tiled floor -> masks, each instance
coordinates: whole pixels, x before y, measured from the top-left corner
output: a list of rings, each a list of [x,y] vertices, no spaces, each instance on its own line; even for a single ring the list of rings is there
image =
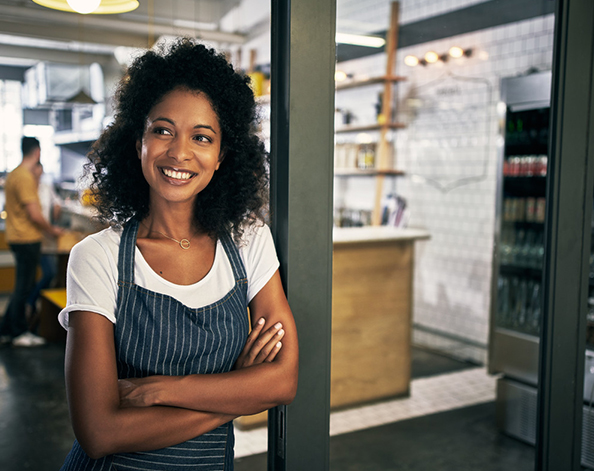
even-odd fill
[[[330,435],[333,436],[365,429],[399,421],[493,401],[495,397],[495,385],[496,377],[488,375],[485,368],[474,368],[466,370],[431,377],[415,379],[411,383],[411,393],[409,398],[397,399],[358,408],[331,413],[330,424]],[[236,458],[264,452],[267,448],[267,428],[260,428],[248,431],[236,430]]]

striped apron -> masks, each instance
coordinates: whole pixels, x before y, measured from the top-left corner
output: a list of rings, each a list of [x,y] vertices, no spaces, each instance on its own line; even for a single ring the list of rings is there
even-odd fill
[[[119,249],[117,319],[114,327],[118,375],[119,379],[144,377],[152,375],[181,375],[219,373],[231,370],[244,345],[249,331],[247,309],[247,277],[238,249],[228,234],[220,239],[232,267],[235,280],[234,288],[217,302],[202,308],[189,308],[170,296],[150,291],[134,284],[134,259],[138,222],[133,218],[124,228]],[[233,471],[233,448],[234,444],[233,425],[229,422],[210,432],[178,445],[149,452],[126,453],[110,455],[99,460],[91,460],[76,441],[63,466],[63,471],[100,470],[162,470],[166,471],[211,470]]]

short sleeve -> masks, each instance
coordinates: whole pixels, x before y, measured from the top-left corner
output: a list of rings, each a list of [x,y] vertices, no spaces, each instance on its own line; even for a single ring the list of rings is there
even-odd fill
[[[104,316],[113,323],[117,322],[115,316],[117,292],[117,266],[112,254],[93,237],[89,236],[74,246],[70,254],[67,272],[67,307],[61,311],[58,318],[60,323],[64,328],[68,330],[68,316],[71,311],[88,311],[97,313]]]
[[[280,265],[275,248],[270,228],[266,224],[253,226],[247,229],[244,236],[247,243],[241,247],[241,253],[248,278],[248,304],[255,296],[267,283],[272,277]]]
[[[20,177],[19,182],[15,186],[18,201],[24,206],[35,202],[39,203],[38,189],[37,185],[33,176],[30,172],[23,172]]]

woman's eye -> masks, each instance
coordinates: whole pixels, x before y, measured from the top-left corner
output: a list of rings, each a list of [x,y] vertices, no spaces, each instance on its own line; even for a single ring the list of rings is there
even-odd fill
[[[197,135],[199,136],[195,136],[195,139],[201,142],[212,142],[212,140],[208,137],[204,135]]]
[[[164,135],[171,135],[171,132],[168,130],[164,128],[155,128],[154,131],[155,134]]]

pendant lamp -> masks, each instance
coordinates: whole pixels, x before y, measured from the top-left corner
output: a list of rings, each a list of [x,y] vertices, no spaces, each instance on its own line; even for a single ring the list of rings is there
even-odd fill
[[[128,12],[136,9],[139,5],[138,0],[33,0],[33,2],[45,7],[57,10],[83,14],[115,14]]]

